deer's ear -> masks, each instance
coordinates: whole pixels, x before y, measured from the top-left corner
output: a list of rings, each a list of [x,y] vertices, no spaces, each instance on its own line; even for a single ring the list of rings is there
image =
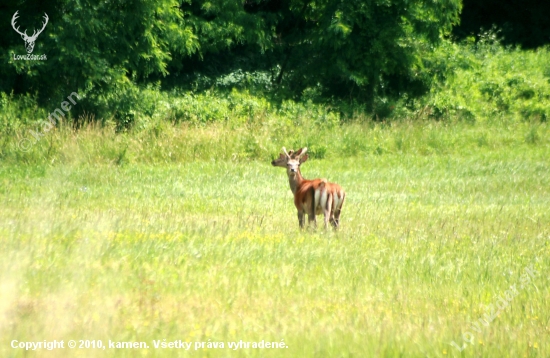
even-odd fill
[[[282,153],[280,153],[279,157],[271,162],[272,165],[275,166],[284,166],[283,163],[286,163],[286,155]]]
[[[296,152],[295,156],[299,159],[300,163],[302,163],[306,161],[307,159],[307,154],[306,156],[307,148],[308,147],[303,147]]]

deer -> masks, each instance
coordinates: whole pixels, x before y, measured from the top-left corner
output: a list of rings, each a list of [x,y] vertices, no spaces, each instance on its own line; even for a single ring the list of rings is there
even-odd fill
[[[39,34],[43,31],[47,24],[49,19],[46,13],[44,13],[44,20],[42,28],[37,33],[35,29],[32,36],[28,36],[26,32],[27,30],[24,32],[19,31],[19,25],[16,29],[16,21],[18,17],[18,11],[16,11],[13,16],[11,22],[13,28],[17,33],[21,35],[22,38],[25,42],[25,46],[28,54],[32,53],[34,48],[35,42]]]
[[[326,179],[318,179],[308,180],[303,178],[300,169],[300,165],[307,161],[308,157],[307,153],[307,147],[301,148],[295,152],[291,149],[288,153],[285,147],[283,147],[279,157],[271,162],[273,166],[286,168],[289,181],[290,188],[294,196],[294,203],[298,213],[298,218],[300,229],[305,228],[305,215],[308,214],[308,224],[316,226],[316,215],[324,214],[324,225],[327,230],[329,221],[334,229],[339,229],[340,216],[346,194],[340,185],[328,182]]]

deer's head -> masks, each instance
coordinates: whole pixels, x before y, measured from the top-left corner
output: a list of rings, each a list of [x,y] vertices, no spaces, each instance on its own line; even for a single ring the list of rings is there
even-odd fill
[[[294,176],[299,172],[299,168],[301,164],[308,160],[307,149],[307,147],[302,148],[295,152],[291,149],[288,153],[284,147],[282,148],[283,152],[279,156],[279,157],[270,163],[274,166],[283,167],[287,169],[287,174],[290,176]]]
[[[12,18],[11,24],[14,30],[21,35],[22,38],[25,42],[25,46],[28,54],[32,53],[34,48],[35,42],[39,34],[43,31],[47,24],[49,19],[45,12],[43,26],[38,32],[35,30],[33,31],[33,35],[29,36],[27,35],[26,30],[23,32],[19,31],[19,27],[16,27],[16,21],[18,17],[18,11],[16,11]]]

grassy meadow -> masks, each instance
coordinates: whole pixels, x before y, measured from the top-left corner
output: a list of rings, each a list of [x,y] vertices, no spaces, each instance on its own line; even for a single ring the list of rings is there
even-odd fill
[[[9,357],[413,357],[550,357],[550,295],[548,273],[550,262],[550,126],[543,122],[477,123],[428,121],[383,123],[351,122],[332,126],[264,120],[239,126],[216,123],[201,125],[159,123],[141,131],[115,134],[113,127],[57,128],[24,152],[17,147],[25,132],[3,138],[0,174],[0,356]],[[347,193],[339,232],[310,229],[300,232],[285,172],[269,165],[282,146],[295,149],[308,145],[312,156],[301,168],[305,178],[323,177],[342,185]],[[10,347],[12,340],[35,341],[64,340],[145,341],[150,349],[76,349],[27,351]],[[154,348],[152,340],[225,343],[225,348],[198,349]],[[287,349],[230,349],[227,342],[283,341]],[[498,314],[489,313],[487,306],[496,306],[513,284],[517,291]],[[486,314],[495,316],[486,324],[476,324]],[[536,274],[525,280],[526,267]]]

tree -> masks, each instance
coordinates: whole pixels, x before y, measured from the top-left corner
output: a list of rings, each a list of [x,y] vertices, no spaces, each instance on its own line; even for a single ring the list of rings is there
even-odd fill
[[[221,64],[219,58],[236,60],[246,58],[246,62],[262,70],[269,69],[274,71],[273,80],[279,89],[297,98],[308,88],[314,88],[326,96],[352,98],[371,103],[376,95],[398,96],[404,93],[418,94],[427,88],[420,75],[422,51],[439,41],[442,34],[449,33],[453,24],[457,23],[461,4],[459,0],[424,1],[396,0],[254,0],[238,1],[214,0],[207,2],[193,2],[185,7],[194,23],[201,43],[201,55],[210,62]],[[230,70],[231,66],[221,66],[222,70]],[[221,43],[220,38],[232,39]],[[206,64],[206,71],[211,68]]]
[[[167,65],[174,53],[188,55],[198,50],[198,42],[190,27],[185,25],[176,1],[168,0],[119,0],[101,1],[81,0],[77,1],[57,0],[46,3],[35,1],[22,1],[17,4],[3,5],[0,20],[9,25],[11,17],[18,9],[23,28],[31,29],[39,24],[42,16],[47,12],[49,23],[37,41],[34,54],[46,54],[48,60],[42,61],[13,60],[13,54],[20,54],[24,49],[19,35],[14,30],[0,34],[0,42],[5,50],[1,52],[0,73],[4,80],[0,85],[0,91],[37,94],[42,102],[57,101],[72,92],[87,93],[89,105],[111,92],[122,89],[130,81],[145,82],[151,74],[167,75]]]
[[[79,107],[92,112],[104,107],[112,111],[129,112],[134,103],[120,98],[132,98],[133,84],[146,84],[156,81],[182,87],[189,77],[205,72],[215,77],[240,69],[270,72],[273,85],[283,95],[298,98],[308,89],[325,97],[350,98],[372,106],[376,97],[417,95],[425,91],[429,83],[423,75],[421,56],[458,22],[461,0],[219,0],[204,1],[140,0],[78,1],[56,0],[43,4],[35,0],[22,1],[15,5],[3,5],[0,20],[7,24],[12,14],[19,10],[21,20],[29,19],[25,26],[32,28],[47,11],[50,21],[35,48],[35,53],[48,55],[47,61],[15,61],[10,56],[24,49],[16,32],[0,33],[0,42],[7,51],[1,53],[0,71],[3,81],[0,85],[0,91],[38,94],[41,101],[56,101],[73,92],[85,93],[87,101]]]

